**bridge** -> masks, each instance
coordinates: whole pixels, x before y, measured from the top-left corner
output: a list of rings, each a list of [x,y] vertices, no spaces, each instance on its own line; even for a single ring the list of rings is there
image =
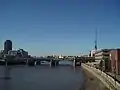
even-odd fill
[[[75,59],[62,59],[48,58],[14,58],[8,57],[10,58],[7,57],[1,60],[0,61],[1,62],[5,64],[7,63],[8,65],[11,64],[16,64],[14,65],[19,64],[26,64],[30,66],[42,65],[41,64],[42,61],[46,61],[49,62],[49,63],[51,67],[54,66],[58,66],[60,61],[69,61],[73,62],[73,66],[78,66],[79,65],[80,66],[81,65],[81,61],[74,58]]]
[[[49,62],[50,66],[58,66],[60,61],[69,61],[73,62],[73,66],[81,65],[81,64],[80,60],[72,59],[67,59],[63,60],[65,59],[61,59],[49,58],[35,58],[31,60],[28,60],[25,62],[29,64],[27,65],[31,64],[35,65],[39,64],[40,65],[42,61],[46,61]]]

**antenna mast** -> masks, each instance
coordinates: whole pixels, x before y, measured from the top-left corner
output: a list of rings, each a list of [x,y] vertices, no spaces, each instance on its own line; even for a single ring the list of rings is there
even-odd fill
[[[95,51],[97,51],[97,41],[98,37],[97,39],[98,33],[96,28],[95,33]]]

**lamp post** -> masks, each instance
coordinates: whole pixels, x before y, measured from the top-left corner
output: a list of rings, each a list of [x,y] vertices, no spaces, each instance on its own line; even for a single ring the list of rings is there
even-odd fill
[[[113,70],[114,68],[114,78],[115,86],[116,90],[117,90],[116,85],[116,60],[114,60],[113,65],[114,65]],[[110,59],[112,62],[112,55],[110,53]]]
[[[5,75],[4,79],[10,79],[10,69],[7,64],[8,64],[8,60],[6,56],[7,55],[4,56],[5,60]]]
[[[115,77],[114,75],[115,79],[114,78],[115,81],[115,86],[116,90],[117,90],[116,85],[116,59],[115,61],[114,72]]]

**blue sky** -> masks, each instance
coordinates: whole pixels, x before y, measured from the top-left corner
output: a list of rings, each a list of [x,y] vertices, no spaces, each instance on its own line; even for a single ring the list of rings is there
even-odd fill
[[[88,53],[89,51],[90,50],[94,48],[95,30],[97,27],[98,31],[98,47],[101,48],[118,48],[120,47],[120,43],[119,39],[120,35],[120,1],[118,0],[0,0],[0,49],[3,49],[3,42],[7,39],[8,39],[12,40],[13,44],[13,49],[24,48],[22,49],[28,50],[30,54],[39,56],[40,55],[50,55],[54,53],[58,54],[71,55],[78,55],[81,53]]]

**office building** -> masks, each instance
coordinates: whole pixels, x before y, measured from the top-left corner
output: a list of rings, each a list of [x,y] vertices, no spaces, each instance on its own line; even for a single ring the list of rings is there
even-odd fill
[[[8,51],[8,55],[12,56],[23,57],[25,58],[28,57],[28,52],[23,50],[24,49],[20,49],[18,50],[10,50]]]
[[[110,49],[102,49],[95,52],[95,59],[98,60],[103,60],[105,58],[109,58],[109,53]]]
[[[7,54],[8,54],[8,51],[11,50],[12,50],[12,41],[10,40],[6,40],[4,44],[4,53]]]
[[[102,59],[103,63],[103,70],[105,71],[109,71],[111,66],[110,61],[110,56],[109,56],[111,49],[102,49],[95,52],[95,61],[99,62],[100,63]]]
[[[13,56],[17,56],[18,51],[16,50],[9,50],[8,53],[8,55]]]

